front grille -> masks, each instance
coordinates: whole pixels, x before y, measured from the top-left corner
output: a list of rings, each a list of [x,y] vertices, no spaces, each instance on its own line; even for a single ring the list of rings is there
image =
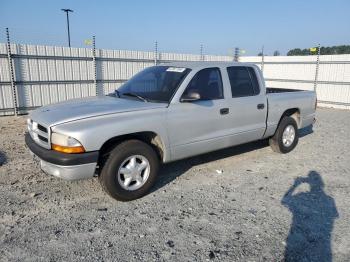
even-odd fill
[[[47,128],[46,128],[43,126],[42,125],[38,124],[38,129],[43,132],[47,133]]]
[[[38,137],[40,140],[46,142],[44,143],[48,143],[48,139],[40,135],[38,135]]]
[[[27,125],[28,131],[34,141],[39,145],[45,148],[50,149],[51,149],[51,147],[49,141],[49,133],[48,131],[49,129],[40,124],[30,119],[27,120]]]

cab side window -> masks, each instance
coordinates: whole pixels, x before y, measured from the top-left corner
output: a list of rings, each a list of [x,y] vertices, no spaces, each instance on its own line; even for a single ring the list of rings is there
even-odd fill
[[[230,82],[232,94],[232,97],[241,97],[258,95],[260,92],[258,83],[254,69],[251,67],[237,66],[233,66],[235,67],[228,67],[227,70]]]
[[[224,98],[223,91],[223,86],[222,82],[221,75],[219,68],[207,68],[200,71],[194,76],[189,84],[186,89],[183,95],[193,92],[197,92],[200,96],[200,100],[211,100],[222,99]]]

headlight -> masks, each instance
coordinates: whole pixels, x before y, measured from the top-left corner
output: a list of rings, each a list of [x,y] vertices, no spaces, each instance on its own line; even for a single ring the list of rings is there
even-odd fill
[[[79,141],[72,137],[57,133],[52,133],[51,138],[51,146],[53,150],[65,153],[82,153],[86,151]]]

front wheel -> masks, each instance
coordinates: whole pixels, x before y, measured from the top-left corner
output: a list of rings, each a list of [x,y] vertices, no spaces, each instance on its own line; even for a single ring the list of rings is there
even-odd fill
[[[285,116],[281,120],[277,129],[274,135],[274,136],[269,139],[269,143],[273,151],[280,153],[288,153],[293,150],[296,146],[298,142],[298,129],[296,121],[291,117]]]
[[[150,145],[138,140],[129,140],[119,144],[111,151],[99,177],[100,182],[103,188],[109,195],[118,200],[124,201],[128,201],[136,199],[146,195],[155,182],[159,167],[159,160],[157,154]]]

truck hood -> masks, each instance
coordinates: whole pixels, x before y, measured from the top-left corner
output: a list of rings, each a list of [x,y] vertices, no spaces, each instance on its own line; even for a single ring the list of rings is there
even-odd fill
[[[55,104],[44,106],[31,112],[29,117],[35,121],[45,126],[52,126],[68,122],[102,115],[111,114],[134,111],[160,108],[164,108],[168,105],[165,103],[154,103],[135,100],[104,96],[99,97],[92,97],[70,100]]]

